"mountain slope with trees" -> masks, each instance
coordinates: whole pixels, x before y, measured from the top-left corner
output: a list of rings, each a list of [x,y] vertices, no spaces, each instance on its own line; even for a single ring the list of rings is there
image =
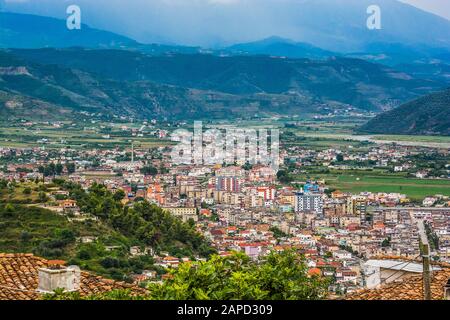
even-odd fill
[[[303,59],[284,59],[261,56],[244,56],[222,57],[198,54],[192,55],[171,55],[153,56],[135,52],[119,50],[92,50],[71,48],[66,49],[12,50],[0,51],[0,114],[5,117],[70,118],[81,112],[123,115],[138,117],[199,118],[224,118],[265,114],[327,114],[335,110],[351,108],[374,111],[387,110],[426,93],[440,88],[444,85],[437,81],[417,79],[391,68],[357,59],[335,58],[322,61]],[[28,110],[35,104],[34,111]]]
[[[423,135],[443,135],[450,136],[450,89],[434,93],[409,102],[391,111],[381,114],[360,128],[359,132],[365,133],[386,134],[400,134]]]
[[[130,274],[140,273],[145,269],[161,271],[159,267],[155,266],[153,257],[147,255],[135,257],[130,256],[129,250],[131,246],[150,247],[157,253],[165,251],[176,257],[207,257],[215,252],[203,236],[196,231],[193,223],[186,223],[157,207],[144,202],[138,203],[131,207],[125,207],[120,203],[125,195],[121,190],[113,194],[102,185],[93,185],[87,192],[77,184],[56,179],[53,184],[47,185],[38,182],[28,185],[29,193],[22,186],[0,179],[0,252],[13,253],[32,253],[48,259],[63,259],[82,268],[116,280],[129,280]],[[36,206],[48,202],[50,190],[56,188],[66,190],[70,192],[70,198],[76,200],[83,213],[96,217],[98,221],[90,219],[83,221],[69,221],[66,217]],[[32,201],[33,194],[38,191],[44,195],[40,200]],[[9,199],[15,196],[22,196],[23,200],[15,204]],[[79,240],[83,237],[91,237],[94,241],[85,243]],[[107,250],[112,246],[115,250]]]

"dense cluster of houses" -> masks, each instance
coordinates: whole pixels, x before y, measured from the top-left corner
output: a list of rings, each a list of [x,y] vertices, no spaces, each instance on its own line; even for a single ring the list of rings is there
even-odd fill
[[[438,239],[432,254],[437,260],[450,262],[450,214],[449,197],[445,195],[424,198],[422,206],[413,206],[404,194],[381,192],[377,193],[367,192],[355,194],[338,191],[329,192],[324,181],[301,181],[298,188],[279,183],[276,170],[264,165],[171,165],[167,148],[160,147],[150,152],[146,150],[129,150],[118,149],[106,150],[78,150],[62,149],[58,151],[41,148],[18,149],[0,148],[0,157],[26,160],[12,161],[0,174],[0,179],[14,180],[27,179],[43,179],[38,168],[51,162],[75,163],[76,171],[70,174],[65,167],[62,173],[69,175],[69,179],[87,189],[95,182],[102,183],[113,192],[123,189],[125,196],[122,201],[125,206],[137,201],[146,200],[157,205],[185,221],[192,220],[196,226],[211,242],[221,255],[225,256],[234,250],[244,252],[256,261],[271,251],[294,249],[305,255],[310,273],[331,276],[336,280],[332,289],[336,292],[349,292],[365,285],[364,262],[374,256],[387,255],[414,258],[419,254],[417,221],[425,220]],[[417,153],[417,149],[406,147],[395,148],[387,145],[370,147],[367,153],[343,152],[337,149],[319,150],[300,150],[296,147],[289,147],[281,152],[281,157],[301,171],[304,166],[320,164],[337,170],[352,169],[369,169],[375,166],[392,166],[392,170],[398,172],[412,169],[415,164],[403,160],[407,156]],[[75,219],[96,219],[81,212],[75,201],[69,199],[57,200],[56,194],[51,194],[56,203],[47,208]],[[179,264],[189,260],[164,255],[156,256],[150,249],[130,248],[130,255],[152,254],[158,265],[165,268],[176,268]],[[151,271],[145,271],[140,275],[135,275],[137,283],[156,277]],[[143,170],[147,165],[157,169],[158,173],[150,174]],[[352,161],[366,165],[354,165]]]

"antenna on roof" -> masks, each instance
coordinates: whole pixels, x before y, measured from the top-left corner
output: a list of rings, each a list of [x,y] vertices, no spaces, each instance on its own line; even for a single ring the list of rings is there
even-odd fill
[[[430,258],[429,245],[428,238],[426,234],[424,222],[419,220],[418,225],[420,241],[420,251],[422,256],[423,262],[423,284],[424,296],[424,300],[431,300],[430,276]]]

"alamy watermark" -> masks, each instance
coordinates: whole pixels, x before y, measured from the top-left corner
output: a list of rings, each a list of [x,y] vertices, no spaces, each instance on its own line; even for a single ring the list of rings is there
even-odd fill
[[[370,5],[367,9],[367,14],[371,15],[367,18],[366,24],[368,29],[371,30],[379,30],[382,28],[381,19],[381,8],[377,5]]]
[[[66,21],[66,25],[69,30],[81,30],[81,8],[77,5],[73,4],[67,7],[66,12],[69,16],[68,16]],[[369,30],[379,30],[382,28],[381,21],[381,10],[380,6],[373,4],[368,7],[366,11],[369,16],[366,21],[366,25]]]
[[[66,25],[69,30],[80,30],[81,28],[81,10],[79,6],[77,5],[71,5],[67,7],[66,12],[69,16],[68,16],[66,21]]]
[[[171,156],[173,164],[179,165],[184,164],[205,165],[228,164],[263,164],[271,167],[277,172],[279,168],[279,129],[260,129],[228,127],[224,129],[214,128],[209,129],[204,132],[202,121],[194,121],[194,132],[182,129],[174,131],[171,136],[172,140],[179,143],[172,148]]]

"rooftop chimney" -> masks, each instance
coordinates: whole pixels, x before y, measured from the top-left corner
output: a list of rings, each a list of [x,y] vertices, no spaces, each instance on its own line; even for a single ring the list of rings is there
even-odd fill
[[[450,300],[450,278],[444,288],[444,300]]]
[[[76,266],[72,266],[66,267],[64,261],[58,260],[52,260],[48,262],[48,266],[44,268],[40,268],[38,271],[39,278],[39,282],[37,291],[41,293],[53,293],[57,289],[62,289],[66,292],[71,292],[78,291],[80,286],[80,269]]]

